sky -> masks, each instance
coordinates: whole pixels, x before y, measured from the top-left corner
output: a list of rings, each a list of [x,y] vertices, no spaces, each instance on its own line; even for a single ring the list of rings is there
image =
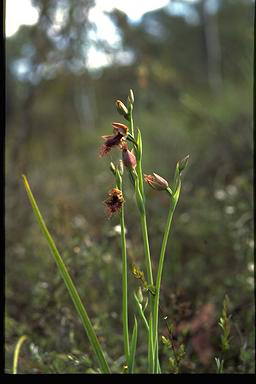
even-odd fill
[[[107,39],[108,43],[116,47],[120,41],[120,37],[114,25],[107,15],[103,12],[109,12],[115,8],[126,13],[130,20],[137,23],[145,13],[151,11],[161,8],[169,4],[170,0],[95,0],[95,6],[90,11],[89,16],[89,20],[95,23],[97,27],[97,30],[91,32],[91,39],[97,41],[97,39]],[[16,33],[21,25],[32,25],[36,23],[38,19],[38,12],[36,8],[31,5],[31,0],[6,0],[6,38],[10,37]],[[99,51],[92,45],[89,51],[87,64],[88,68],[95,68],[105,66],[110,64],[108,56],[102,52]],[[57,16],[62,18],[61,12]],[[195,0],[186,0],[189,1],[197,1]],[[177,2],[175,6],[179,6]]]
[[[97,25],[97,30],[91,32],[91,39],[95,41],[98,39],[106,39],[106,35],[109,43],[114,46],[119,44],[120,38],[114,25],[109,18],[104,12],[109,12],[115,8],[116,8],[126,13],[133,22],[139,21],[143,14],[150,11],[166,6],[169,2],[169,0],[95,0],[95,7],[90,10],[89,16],[89,20]],[[36,23],[38,19],[38,11],[32,5],[30,0],[6,0],[6,38],[10,37],[16,33],[21,25],[32,25]],[[98,51],[93,45],[89,50],[87,64],[88,68],[95,69],[110,64],[110,59],[105,53]],[[59,16],[61,18],[60,13]]]
[[[90,16],[96,23],[104,34],[106,37],[106,33],[111,32],[111,26],[107,20],[107,16],[104,15],[104,11],[110,11],[116,8],[126,13],[132,21],[138,21],[144,13],[160,8],[168,4],[170,0],[95,0],[96,6],[90,11]],[[32,25],[36,23],[38,18],[38,12],[32,5],[30,0],[6,0],[6,37],[9,37],[16,33],[21,25]]]
[[[32,25],[36,23],[38,19],[38,13],[36,9],[31,5],[31,0],[6,0],[6,37],[11,37],[15,33],[16,33],[21,25]]]

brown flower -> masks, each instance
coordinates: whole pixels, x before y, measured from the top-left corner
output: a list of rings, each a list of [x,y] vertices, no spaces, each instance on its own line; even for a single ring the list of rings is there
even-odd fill
[[[145,175],[144,173],[144,179],[153,189],[160,190],[166,190],[168,187],[169,186],[167,181],[163,178],[155,173],[154,172],[152,177],[152,175]]]
[[[128,133],[128,128],[125,124],[114,122],[112,124],[113,130],[115,134],[119,133],[123,135],[122,136],[126,137]]]
[[[106,135],[101,137],[105,140],[105,141],[100,150],[100,155],[101,157],[105,155],[115,146],[121,146],[122,142],[126,137],[128,133],[128,128],[126,125],[119,123],[112,123],[113,131],[114,135]]]
[[[119,212],[124,202],[122,191],[121,192],[118,188],[114,188],[109,192],[109,196],[104,202],[107,208],[107,212],[109,217],[113,216],[111,215],[118,212]]]

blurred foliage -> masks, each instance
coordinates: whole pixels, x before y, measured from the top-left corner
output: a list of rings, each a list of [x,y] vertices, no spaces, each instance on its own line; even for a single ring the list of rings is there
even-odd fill
[[[212,13],[206,0],[185,4],[187,17],[174,15],[169,7],[145,14],[139,23],[131,23],[126,15],[117,10],[108,15],[117,27],[121,37],[120,48],[113,47],[106,41],[99,41],[98,48],[112,55],[112,65],[92,71],[87,66],[87,55],[90,44],[90,31],[96,28],[88,19],[88,12],[95,5],[93,1],[37,0],[33,3],[40,9],[38,24],[24,27],[6,41],[6,123],[5,164],[5,233],[6,239],[5,260],[5,338],[6,372],[10,374],[15,343],[25,333],[30,339],[22,346],[18,369],[22,373],[83,373],[97,372],[97,366],[86,336],[35,220],[22,185],[21,174],[26,174],[51,232],[85,303],[114,372],[122,372],[123,352],[121,314],[121,245],[117,228],[118,218],[106,219],[103,203],[114,182],[108,163],[119,158],[117,152],[99,160],[100,136],[111,133],[111,122],[119,120],[114,103],[117,98],[126,101],[128,89],[133,88],[135,96],[135,126],[140,127],[143,135],[145,173],[156,172],[171,181],[177,161],[190,154],[189,165],[183,176],[183,187],[166,255],[161,298],[162,311],[176,328],[177,343],[185,344],[185,356],[179,371],[190,373],[216,373],[215,358],[221,353],[219,321],[225,293],[230,299],[231,329],[230,349],[225,357],[224,371],[230,373],[254,373],[254,290],[252,170],[253,164],[252,133],[253,21],[254,1],[234,0],[219,1],[217,10]],[[160,248],[168,203],[165,195],[146,188],[150,243],[155,267]],[[143,249],[137,214],[129,181],[125,175],[127,243],[130,270],[133,262],[143,269]],[[139,324],[137,372],[145,372],[147,345],[143,325]],[[129,273],[129,304],[131,319],[134,310],[133,291],[139,284]],[[169,371],[168,355],[162,347],[160,356],[165,372]],[[132,60],[124,64],[117,59],[119,54],[131,53]],[[58,9],[63,9],[64,23],[58,26],[55,20]],[[165,322],[160,320],[161,333],[167,337]]]

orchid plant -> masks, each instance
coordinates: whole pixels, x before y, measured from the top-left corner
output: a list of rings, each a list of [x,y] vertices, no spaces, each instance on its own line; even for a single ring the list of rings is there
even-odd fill
[[[116,149],[122,153],[118,164],[110,163],[110,169],[114,176],[114,184],[105,201],[106,210],[109,218],[113,215],[118,215],[120,219],[122,254],[122,315],[124,351],[125,363],[123,367],[123,373],[134,373],[138,330],[138,321],[135,315],[132,333],[129,328],[128,313],[128,278],[125,220],[125,192],[123,186],[123,180],[124,172],[128,172],[135,198],[139,216],[143,241],[146,276],[137,266],[133,265],[132,272],[135,278],[139,279],[141,283],[137,292],[134,292],[134,300],[137,310],[137,314],[141,319],[148,336],[147,373],[161,373],[161,367],[159,359],[159,335],[158,326],[160,302],[160,292],[162,275],[167,244],[174,212],[179,199],[181,188],[181,174],[187,164],[189,155],[177,163],[171,187],[167,180],[155,173],[151,175],[143,174],[142,165],[142,137],[139,127],[135,130],[133,117],[134,99],[133,91],[129,90],[126,106],[121,100],[116,100],[116,107],[119,114],[125,119],[125,123],[112,122],[113,134],[102,137],[104,141],[100,149],[100,157],[108,156],[109,152]],[[111,373],[107,359],[82,301],[63,261],[48,230],[33,195],[26,177],[23,175],[24,184],[33,210],[49,246],[77,311],[81,319],[98,362],[101,373]],[[156,278],[153,277],[146,211],[146,202],[144,190],[144,182],[157,191],[167,193],[170,200],[170,206],[158,261]],[[148,296],[146,305],[142,306],[143,298],[143,292]],[[174,370],[178,371],[178,363]]]

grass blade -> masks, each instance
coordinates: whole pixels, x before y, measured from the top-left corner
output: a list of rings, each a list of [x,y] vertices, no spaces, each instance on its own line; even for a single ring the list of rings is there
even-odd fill
[[[58,268],[61,275],[68,290],[72,300],[79,315],[81,319],[92,347],[95,353],[102,373],[111,373],[107,363],[103,352],[86,311],[83,305],[79,295],[69,274],[64,263],[48,230],[39,209],[32,193],[28,182],[25,176],[23,174],[23,181],[32,207],[35,215],[38,221],[40,227],[53,255]]]
[[[13,374],[17,374],[18,359],[20,350],[23,343],[28,339],[27,336],[21,336],[18,341],[16,345],[14,353],[13,366]]]

